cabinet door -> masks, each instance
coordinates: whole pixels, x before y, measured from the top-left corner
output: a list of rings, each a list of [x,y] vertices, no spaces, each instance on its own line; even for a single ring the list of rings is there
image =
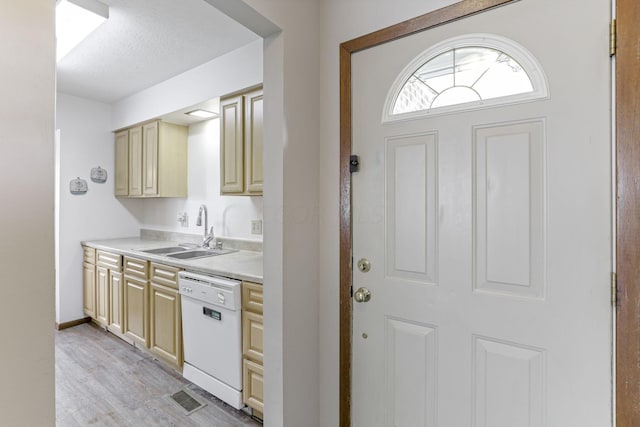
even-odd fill
[[[124,326],[126,335],[135,341],[147,347],[149,346],[148,337],[148,313],[149,297],[148,282],[124,275]]]
[[[238,96],[222,100],[220,105],[221,113],[221,162],[221,193],[242,193],[244,189],[243,155],[244,151],[243,118],[243,96]]]
[[[245,125],[245,161],[246,189],[247,193],[259,195],[263,190],[263,91],[260,89],[247,93],[244,97],[245,106],[244,111],[245,115],[244,119]]]
[[[263,363],[263,316],[246,310],[242,312],[243,322],[243,356],[261,364]]]
[[[262,413],[264,412],[263,393],[263,369],[262,365],[256,363],[246,359],[243,362],[243,400],[246,405]]]
[[[95,265],[90,263],[84,262],[83,265],[83,309],[84,313],[94,319],[96,318],[96,312],[95,308],[96,304],[96,289],[95,285],[96,281],[95,279],[96,269]]]
[[[182,336],[180,296],[177,290],[176,290],[151,282],[150,285],[150,347],[153,352],[168,362],[173,364],[178,367],[182,366]]]
[[[122,273],[110,270],[109,275],[109,321],[110,319],[109,325],[111,329],[115,329],[116,332],[123,333],[122,323],[123,319],[123,278]]]
[[[157,197],[188,197],[188,136],[189,132],[188,127],[171,123],[158,121],[157,180]]]
[[[154,196],[158,195],[158,122],[155,122],[144,125],[142,134],[143,142],[143,154],[142,158],[143,184],[142,182],[144,196]]]
[[[129,134],[128,129],[115,134],[115,156],[114,179],[114,191],[116,196],[127,196],[129,192]]]
[[[96,266],[96,319],[101,325],[106,326],[109,324],[109,271],[106,267]]]
[[[142,196],[142,167],[143,161],[142,138],[142,125],[129,129],[129,190],[128,192],[129,196]]]

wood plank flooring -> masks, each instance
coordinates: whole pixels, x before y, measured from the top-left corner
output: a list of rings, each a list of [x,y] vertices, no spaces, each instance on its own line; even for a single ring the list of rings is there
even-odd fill
[[[56,423],[58,427],[95,426],[121,426],[238,427],[257,427],[262,425],[243,412],[236,410],[195,385],[183,379],[181,375],[157,361],[151,356],[128,344],[109,333],[91,324],[85,324],[56,332],[55,368],[56,372]],[[168,397],[184,387],[208,405],[188,415]]]

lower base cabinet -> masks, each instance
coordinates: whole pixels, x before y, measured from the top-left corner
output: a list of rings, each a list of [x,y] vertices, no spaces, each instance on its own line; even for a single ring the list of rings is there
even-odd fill
[[[122,256],[101,250],[83,246],[83,312],[104,328],[109,328],[113,322],[119,325],[122,318],[120,312],[122,305],[120,299],[122,283]]]
[[[260,284],[249,282],[242,282],[242,304],[243,310],[242,315],[243,337],[243,400],[246,405],[253,409],[255,416],[262,418],[264,411],[263,386],[263,288]]]
[[[254,410],[254,414],[260,418],[263,418],[264,409],[263,386],[263,367],[261,363],[260,364],[244,358],[243,363],[243,399],[245,404]]]
[[[107,326],[109,322],[109,269],[101,266],[97,266],[96,271],[96,321],[102,326]]]
[[[109,296],[109,320],[108,329],[113,332],[119,334],[124,334],[123,325],[123,320],[124,312],[123,314],[124,303],[123,299],[124,295],[123,280],[123,273],[112,271],[110,274],[108,290]]]
[[[87,261],[87,256],[85,256],[83,264],[83,310],[84,314],[94,319],[96,314],[95,307],[96,294],[95,283],[96,268],[95,263]],[[93,249],[91,248],[85,248],[85,253],[87,249]],[[96,253],[94,249],[92,253]]]
[[[166,361],[178,367],[183,366],[181,309],[180,296],[179,292],[175,289],[157,284],[152,282],[150,285],[150,348],[153,352]]]
[[[181,370],[184,362],[182,339],[181,299],[178,289],[178,273],[183,269],[111,253],[83,246],[84,253],[83,272],[83,311],[98,323],[127,341],[136,343],[146,348],[166,362]],[[261,283],[242,282],[243,362],[243,402],[252,409],[255,416],[263,418],[264,407],[263,396],[263,292]]]
[[[134,341],[148,348],[149,343],[148,339],[149,335],[148,330],[148,296],[149,292],[148,287],[148,282],[142,279],[131,277],[125,274],[124,283],[124,321],[123,323],[125,335]]]
[[[123,299],[123,326],[125,336],[149,350],[161,359],[180,370],[183,365],[181,306],[178,288],[178,273],[182,269],[125,256],[124,260]]]

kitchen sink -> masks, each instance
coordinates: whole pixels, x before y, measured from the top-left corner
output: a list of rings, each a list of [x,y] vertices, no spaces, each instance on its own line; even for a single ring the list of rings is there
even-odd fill
[[[165,255],[170,253],[181,252],[189,250],[194,249],[194,246],[184,245],[177,245],[175,246],[163,247],[159,248],[149,249],[139,249],[140,252],[148,253],[150,254]]]
[[[228,254],[228,253],[237,252],[237,250],[225,249],[197,249],[193,250],[186,250],[179,252],[167,253],[166,256],[171,258],[182,259],[191,259],[207,257]]]

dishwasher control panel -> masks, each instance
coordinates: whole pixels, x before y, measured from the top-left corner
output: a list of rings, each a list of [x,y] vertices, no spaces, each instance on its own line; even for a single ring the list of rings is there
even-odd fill
[[[222,320],[222,313],[213,309],[207,307],[203,307],[203,315],[213,318],[215,320]]]
[[[179,288],[180,294],[206,303],[223,307],[232,310],[237,310],[241,308],[241,281],[215,276],[208,276],[195,273],[183,272],[179,272]]]

